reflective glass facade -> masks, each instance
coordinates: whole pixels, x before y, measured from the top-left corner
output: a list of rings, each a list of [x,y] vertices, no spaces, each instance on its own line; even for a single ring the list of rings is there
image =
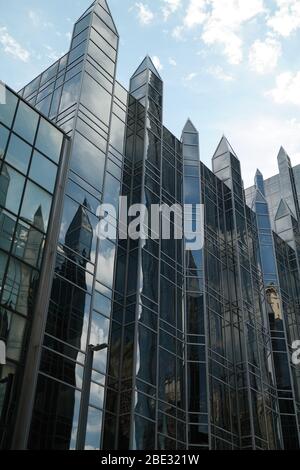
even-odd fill
[[[20,396],[28,345],[35,317],[40,306],[38,293],[43,281],[46,264],[49,260],[49,250],[54,234],[50,227],[60,215],[57,205],[57,194],[63,169],[62,160],[67,161],[66,149],[68,144],[64,133],[43,117],[7,87],[6,92],[6,104],[0,104],[0,274],[0,341],[5,344],[6,354],[5,364],[0,366],[0,445],[5,448],[9,446],[17,413],[18,396]]]
[[[291,344],[299,338],[299,204],[297,196],[300,182],[284,151],[279,154],[280,173],[285,183],[280,185],[276,176],[271,185],[257,172],[254,188],[244,191],[238,157],[226,139],[222,138],[213,158],[212,171],[200,161],[199,133],[189,119],[179,140],[163,125],[163,82],[148,55],[131,77],[128,91],[115,79],[119,37],[106,0],[97,0],[75,24],[69,52],[20,91],[20,97],[10,91],[7,107],[0,107],[0,228],[0,288],[1,298],[0,337],[6,344],[7,364],[0,367],[1,447],[6,448],[49,449],[218,450],[299,448],[300,370],[291,364]],[[119,211],[119,195],[128,197],[128,206],[143,202],[151,214],[152,204],[191,205],[184,215],[192,223],[196,222],[195,204],[204,205],[204,246],[187,251],[188,237],[176,241],[177,219],[172,217],[170,241],[155,232],[149,240],[115,239],[98,240],[95,232],[99,219],[97,209],[101,203],[110,203]],[[70,152],[62,153],[65,139],[70,142]],[[114,232],[121,222],[112,218],[110,223]],[[48,257],[43,253],[49,243]]]

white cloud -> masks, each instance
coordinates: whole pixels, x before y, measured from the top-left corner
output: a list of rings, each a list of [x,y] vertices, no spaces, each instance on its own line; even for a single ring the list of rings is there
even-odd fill
[[[154,18],[154,14],[149,7],[149,6],[141,2],[137,2],[139,3],[136,3],[136,7],[138,10],[138,18],[140,22],[142,25],[146,25],[150,24],[153,20]]]
[[[294,73],[292,72],[285,72],[279,75],[276,80],[276,87],[265,94],[270,97],[278,104],[291,104],[295,105],[300,106],[300,71]]]
[[[173,38],[175,38],[177,40],[181,40],[183,39],[184,27],[182,26],[177,26],[173,29],[172,34]]]
[[[171,57],[168,59],[169,64],[172,66],[176,67],[177,65],[177,63],[175,59]]]
[[[189,0],[189,4],[184,19],[184,25],[188,28],[192,28],[198,25],[199,25],[203,24],[207,17],[206,9],[207,5],[207,1],[205,0]]]
[[[162,6],[162,10],[163,16],[165,21],[167,21],[170,15],[174,13],[180,8],[181,4],[181,0],[163,0],[164,4],[163,8]]]
[[[265,11],[263,0],[208,0],[212,9],[208,19],[205,23],[202,38],[205,43],[209,45],[219,45],[223,47],[223,53],[227,58],[229,63],[234,64],[238,64],[242,61],[243,55],[243,42],[241,36],[241,30],[243,25]]]
[[[277,66],[279,59],[282,54],[282,48],[280,42],[275,39],[271,38],[267,38],[265,41],[257,40],[254,42],[250,49],[249,56],[249,65],[251,69],[259,74],[263,75],[272,72]]]
[[[204,43],[211,46],[219,46],[230,64],[239,64],[243,58],[243,49],[242,28],[245,24],[259,15],[265,12],[264,0],[189,0],[182,24],[177,26],[173,31],[172,35],[177,39],[182,39],[185,32],[198,26],[202,26],[201,36]]]
[[[163,66],[158,56],[154,56],[151,58],[154,65],[158,72],[160,72],[163,68]]]
[[[192,72],[190,73],[184,77],[184,81],[189,82],[193,80],[193,79],[197,77],[198,74],[194,72]]]
[[[53,23],[43,20],[43,19],[40,13],[34,10],[29,10],[28,12],[28,16],[32,23],[35,27],[49,28],[53,27]]]
[[[274,15],[270,16],[267,22],[268,26],[272,28],[275,32],[285,37],[289,36],[298,29],[300,28],[300,4],[299,0],[275,0],[277,4],[277,9]]]
[[[229,74],[227,74],[221,66],[212,66],[207,69],[207,73],[219,80],[226,81],[233,81],[235,80],[233,76]]]
[[[7,28],[5,27],[0,27],[0,43],[3,47],[4,52],[24,62],[28,62],[30,55],[29,51],[27,50],[18,43],[8,32]]]
[[[224,132],[230,142],[235,150],[241,162],[244,183],[246,188],[253,185],[255,173],[258,167],[266,179],[278,173],[277,160],[277,155],[281,146],[285,148],[291,157],[293,165],[300,164],[299,122],[292,120],[287,120],[267,115],[258,117],[254,116],[247,120],[230,120],[220,126],[220,132]]]
[[[48,58],[53,61],[56,61],[61,58],[64,54],[63,52],[59,52],[55,50],[50,46],[48,45],[43,46],[46,48],[47,52],[47,58]]]

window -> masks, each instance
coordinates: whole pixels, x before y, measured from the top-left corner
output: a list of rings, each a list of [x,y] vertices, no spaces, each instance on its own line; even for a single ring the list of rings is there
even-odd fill
[[[12,165],[17,169],[23,173],[27,174],[29,164],[32,150],[32,147],[27,144],[22,140],[16,136],[17,135],[12,134],[7,151],[5,160]]]
[[[106,124],[108,125],[109,121],[111,105],[112,98],[110,94],[90,76],[87,73],[84,78],[83,85],[81,100],[82,104]]]
[[[92,41],[90,41],[88,50],[88,54],[107,72],[113,77],[114,75],[115,65],[113,61]],[[100,45],[101,48],[101,44],[103,41],[103,39]]]
[[[73,388],[40,375],[38,380],[37,389],[29,442],[29,449],[43,449],[52,450],[57,449],[64,450],[75,449],[80,405],[80,393]],[[51,433],[40,432],[45,429],[49,426],[55,431]]]
[[[50,214],[51,204],[51,196],[36,185],[28,181],[26,186],[22,208],[21,213],[21,217],[33,224],[37,228],[43,232],[46,232],[48,224]]]
[[[52,288],[48,314],[46,331],[51,335],[66,343],[71,345],[78,350],[86,351],[87,334],[90,312],[90,296],[85,292],[67,281],[58,277],[54,277]],[[72,355],[73,359],[77,357],[77,351],[73,351]],[[58,351],[66,354],[67,348],[64,348]],[[70,272],[71,262],[67,266]],[[73,273],[77,268],[73,267]]]
[[[85,450],[99,450],[100,448],[101,433],[102,425],[102,411],[92,407],[89,407],[88,414],[88,423],[86,435],[85,446]]]
[[[17,113],[16,118],[14,125],[14,129],[16,133],[17,133],[31,144],[34,142],[37,127],[39,118],[38,114],[24,102],[20,102]]]
[[[111,30],[98,16],[94,14],[93,17],[93,21],[92,23],[96,30],[105,38],[108,43],[116,49],[118,44],[118,39],[116,35]]]
[[[117,210],[119,206],[120,186],[120,181],[108,174],[107,173],[105,180],[105,182],[104,203],[113,205],[116,209]]]
[[[108,344],[109,332],[110,320],[99,314],[93,311],[92,320],[91,332],[90,337],[89,344],[95,345]],[[96,368],[99,369],[99,367]]]
[[[84,199],[81,204],[82,205],[76,203],[68,197],[65,198],[64,207],[63,218],[61,226],[61,230],[59,239],[60,243],[64,244],[72,250],[72,254],[69,252],[69,256],[75,257],[75,253],[88,260],[95,261],[96,241],[94,234],[99,219],[93,216],[94,215],[88,211],[88,204]],[[87,263],[80,257],[79,262],[82,263]]]
[[[52,125],[44,119],[42,118],[40,122],[36,143],[36,147],[47,156],[52,160],[57,163],[59,162],[62,144],[63,138],[63,134],[57,129]]]
[[[112,117],[111,127],[110,140],[111,145],[121,153],[123,153],[124,149],[124,143],[125,133],[126,127],[124,123],[113,114]]]
[[[76,103],[79,97],[79,91],[81,79],[81,73],[80,73],[64,84],[61,101],[59,112],[61,112],[68,108],[72,105]]]
[[[77,173],[77,174],[101,193],[103,189],[103,183],[105,159],[105,154],[86,139],[81,134],[77,133],[75,135],[72,154],[71,161],[71,169]]]
[[[113,288],[114,276],[114,269],[116,249],[115,245],[111,241],[107,240],[103,240],[100,244],[100,248],[98,257],[97,274],[97,281],[109,288]]]
[[[24,222],[18,222],[12,252],[15,256],[24,260],[29,264],[35,267],[39,267],[42,259],[44,242],[45,238],[43,234],[37,230],[34,229]]]
[[[7,212],[1,209],[0,212],[0,248],[8,252],[10,249],[14,234],[16,218]],[[1,280],[0,282],[0,287],[1,285]]]
[[[135,427],[134,425],[135,434],[133,437],[133,443],[134,449],[139,450],[145,450],[143,449],[151,450],[155,449],[155,423],[135,415]]]
[[[30,170],[29,177],[39,184],[41,186],[50,192],[53,193],[55,185],[57,170],[57,166],[55,165],[43,156],[36,151],[35,150],[33,157]]]
[[[50,115],[49,114],[50,107],[52,96],[53,95],[49,95],[49,96],[38,103],[35,107],[40,113],[46,116]]]
[[[8,130],[1,125],[0,126],[0,159],[4,158],[3,157],[7,142],[9,134]]]
[[[9,127],[11,127],[13,120],[18,100],[17,97],[6,88],[6,104],[4,104],[0,105],[0,121],[2,122]]]
[[[155,385],[156,383],[157,361],[157,353],[156,355],[157,347],[157,335],[149,329],[139,324],[138,337],[138,344],[137,346],[138,350],[137,355],[139,359],[137,363],[137,377],[142,380],[150,384]]]
[[[73,62],[84,54],[86,49],[87,44],[86,41],[84,41],[76,47],[69,53],[69,57],[68,64],[72,63]]]
[[[37,286],[38,277],[38,273],[19,261],[11,257],[9,262],[8,269],[4,285],[3,286],[3,290],[1,302],[2,304],[19,313],[26,316],[30,313],[32,314],[33,304],[33,298],[34,292]]]
[[[88,27],[90,23],[90,15],[86,15],[84,18],[77,23],[76,23],[74,31],[74,36],[75,36]]]
[[[7,255],[0,251],[0,285],[2,286],[3,281],[6,267],[7,259]]]
[[[19,361],[21,355],[23,344],[24,333],[26,324],[26,320],[20,316],[15,314],[11,314],[11,319],[9,323],[9,327],[6,340],[7,342],[7,349],[6,354],[8,359]]]
[[[3,165],[2,170],[0,176],[0,205],[6,208],[12,212],[18,215],[25,179],[22,175],[6,165]]]

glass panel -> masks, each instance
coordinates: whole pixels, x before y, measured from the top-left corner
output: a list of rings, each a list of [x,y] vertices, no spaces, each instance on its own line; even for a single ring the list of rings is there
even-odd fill
[[[40,87],[56,75],[58,68],[58,62],[57,62],[54,64],[43,73],[41,80]]]
[[[109,125],[109,120],[111,105],[112,98],[110,94],[90,76],[87,73],[84,78],[81,99],[82,104],[89,109],[90,113],[91,112],[100,119],[106,124]]]
[[[7,343],[7,358],[12,360],[19,361],[20,359],[23,344],[24,334],[26,323],[25,319],[18,315],[12,315],[6,339]]]
[[[74,31],[74,36],[78,34],[82,31],[89,26],[90,20],[90,15],[86,15],[84,18],[77,23],[76,23]]]
[[[5,159],[8,162],[23,173],[27,174],[29,164],[32,151],[32,147],[27,144],[22,140],[13,134],[12,133]]]
[[[135,450],[145,450],[143,449],[152,450],[155,448],[155,423],[147,420],[137,416],[135,418],[135,434],[133,438],[134,442],[133,445]]]
[[[94,14],[93,17],[92,23],[96,30],[106,39],[108,43],[114,47],[116,50],[117,48],[118,43],[118,39],[117,37],[110,28],[109,29],[98,16]]]
[[[57,170],[57,166],[44,157],[39,153],[35,151],[33,157],[30,170],[29,177],[32,179],[44,188],[50,192],[53,193],[55,185]]]
[[[27,263],[35,267],[39,267],[42,259],[44,243],[45,238],[43,234],[37,230],[23,222],[18,222],[16,230],[12,253],[23,260]]]
[[[121,186],[120,181],[108,174],[107,174],[105,180],[104,204],[110,204],[114,206],[116,210],[117,210],[119,206],[120,186]]]
[[[8,269],[4,285],[1,303],[11,309],[26,316],[27,316],[30,311],[32,314],[33,302],[32,304],[34,291],[37,285],[38,273],[14,258],[11,258]]]
[[[16,96],[6,88],[6,104],[1,105],[0,108],[0,119],[3,123],[9,127],[11,127],[15,112],[17,103],[18,100]]]
[[[78,74],[70,80],[66,82],[63,88],[63,90],[60,107],[59,112],[61,112],[68,108],[72,105],[76,103],[79,97],[79,92],[81,80],[81,74]]]
[[[16,218],[7,212],[3,210],[0,210],[0,248],[5,249],[3,250],[9,251],[10,249],[14,234]]]
[[[114,76],[115,65],[113,61],[103,52],[101,50],[93,41],[90,41],[88,50],[88,54],[107,72],[112,76]],[[100,42],[100,46],[101,48],[101,44]]]
[[[91,330],[90,339],[89,343],[93,345],[106,344],[108,343],[110,320],[103,316],[95,312],[93,312],[92,319],[92,323]]]
[[[100,244],[100,249],[98,257],[97,274],[97,281],[103,284],[107,287],[112,288],[114,279],[114,270],[116,247],[112,242],[108,240],[103,240]]]
[[[8,166],[3,164],[2,170],[0,176],[0,205],[17,214],[18,214],[22,196],[25,179],[23,176]]]
[[[52,379],[41,376],[39,376],[37,387],[36,396],[28,449],[66,450],[75,449],[76,443],[79,413],[80,403],[80,393],[73,388],[69,386],[59,383]],[[45,433],[45,429],[52,429],[54,432]]]
[[[85,52],[87,44],[85,40],[84,42],[83,42],[72,50],[69,54],[69,57],[68,64],[70,64],[83,55]]]
[[[17,113],[16,118],[14,125],[14,129],[16,133],[17,133],[27,141],[32,144],[35,138],[36,131],[39,117],[37,113],[33,110],[24,102],[20,102]]]
[[[89,323],[90,307],[90,297],[87,293],[71,284],[67,280],[55,277],[53,283],[46,329],[48,333],[66,343],[71,345],[75,348],[72,356],[68,354],[72,359],[77,360],[78,350],[86,351],[87,333]],[[76,267],[66,260],[67,267],[70,272],[73,268],[73,275],[76,275],[80,270],[77,271]],[[63,344],[59,352],[65,354]],[[82,283],[85,283],[84,278]]]
[[[99,191],[102,192],[103,188],[103,181],[105,161],[105,154],[86,139],[78,133],[76,133],[74,140],[71,162],[71,169],[73,170],[85,180]]]
[[[7,255],[0,251],[0,285],[2,286],[4,275],[6,267],[7,259],[8,259]]]
[[[52,125],[44,119],[41,119],[37,137],[36,146],[37,148],[52,160],[57,163],[59,162],[63,138],[63,134],[57,129]]]
[[[111,127],[110,140],[111,145],[115,148],[121,153],[123,153],[124,149],[124,145],[125,133],[126,127],[124,123],[113,114],[112,117]]]
[[[0,126],[0,159],[2,159],[4,155],[4,153],[6,146],[9,134],[8,130],[1,125]]]
[[[85,450],[100,450],[100,443],[102,424],[102,411],[96,409],[91,407],[89,407],[88,415],[87,428],[85,446]]]
[[[157,335],[149,329],[139,325],[138,340],[138,351],[137,355],[138,359],[137,364],[137,377],[152,385],[156,385],[157,357],[156,351],[157,345]]]
[[[49,113],[52,96],[53,95],[49,95],[48,97],[38,103],[35,107],[39,112],[47,117],[48,117]]]
[[[47,230],[48,223],[50,214],[51,204],[51,196],[33,183],[27,182],[21,213],[21,217],[33,224],[37,228],[43,232]]]

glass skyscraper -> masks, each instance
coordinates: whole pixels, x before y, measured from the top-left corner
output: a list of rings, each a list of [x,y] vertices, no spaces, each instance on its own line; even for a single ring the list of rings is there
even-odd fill
[[[280,175],[265,181],[258,171],[254,187],[244,191],[239,159],[226,138],[222,138],[212,159],[212,171],[201,162],[199,134],[192,122],[188,119],[179,140],[163,125],[163,81],[149,57],[144,59],[131,78],[128,92],[116,79],[119,35],[106,0],[96,0],[75,24],[69,52],[16,94],[7,87],[5,104],[0,106],[0,341],[6,352],[0,363],[0,449],[34,449],[177,450],[300,449],[300,367],[292,364],[292,343],[300,338],[300,175],[282,148],[279,155]],[[170,240],[166,240],[158,233],[146,240],[125,239],[121,236],[101,240],[97,236],[100,203],[111,204],[119,211],[119,196],[127,196],[128,205],[144,204],[150,213],[154,205],[204,205],[204,245],[194,250],[186,249],[187,239],[176,239],[177,221],[172,219]],[[121,220],[110,218],[112,232],[122,233]],[[195,213],[192,209],[184,217],[195,223]]]

